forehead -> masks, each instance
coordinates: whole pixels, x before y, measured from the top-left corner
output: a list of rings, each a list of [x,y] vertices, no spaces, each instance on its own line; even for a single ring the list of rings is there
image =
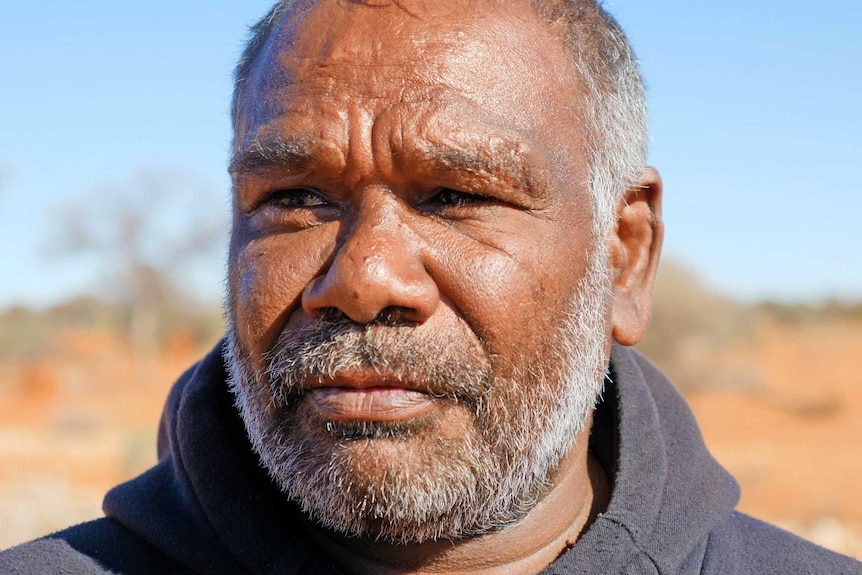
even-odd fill
[[[302,117],[328,110],[335,115],[359,101],[374,114],[391,108],[432,103],[438,108],[455,108],[461,116],[480,109],[485,116],[501,118],[515,129],[544,129],[547,123],[560,123],[560,115],[574,116],[580,104],[578,80],[564,48],[559,24],[540,21],[529,2],[469,1],[410,2],[327,0],[301,1],[276,26],[246,80],[236,119],[237,145],[256,128],[286,114]]]

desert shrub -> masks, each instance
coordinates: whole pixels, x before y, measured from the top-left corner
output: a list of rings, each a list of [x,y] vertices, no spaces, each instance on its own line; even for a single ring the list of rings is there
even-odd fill
[[[781,323],[793,325],[839,320],[862,320],[862,301],[851,301],[835,299],[828,299],[820,302],[778,302],[772,301],[762,302],[757,305],[758,312],[764,316]]]
[[[17,306],[0,311],[0,361],[10,363],[54,356],[60,353],[57,342],[59,334],[73,330],[108,332],[123,340],[129,338],[131,317],[126,306],[92,296],[81,296],[43,310]],[[204,345],[214,344],[224,331],[220,306],[179,298],[147,309],[153,321],[155,349],[161,346],[170,335],[179,331],[189,335],[195,344]]]

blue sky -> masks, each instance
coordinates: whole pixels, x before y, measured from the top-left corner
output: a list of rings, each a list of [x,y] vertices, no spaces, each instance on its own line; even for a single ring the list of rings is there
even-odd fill
[[[829,297],[862,298],[862,211],[859,207],[862,158],[862,2],[829,2],[827,11],[816,11],[810,2],[728,1],[720,3],[616,0],[607,4],[631,37],[647,80],[651,122],[651,161],[665,177],[666,253],[689,264],[720,290],[744,299],[773,298],[792,300]],[[110,185],[132,186],[142,171],[176,172],[209,191],[195,209],[222,218],[228,207],[228,180],[224,170],[229,132],[230,73],[249,24],[265,11],[269,2],[254,0],[127,3],[100,1],[9,3],[0,10],[0,261],[0,307],[18,303],[45,305],[97,287],[100,278],[88,260],[48,257],[46,243],[55,229],[57,208],[93,197]],[[216,258],[189,278],[208,297],[219,298],[224,262]]]

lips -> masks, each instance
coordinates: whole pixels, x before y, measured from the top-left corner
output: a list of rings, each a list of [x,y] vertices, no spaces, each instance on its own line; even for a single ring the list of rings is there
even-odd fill
[[[402,387],[379,386],[375,387],[321,387],[309,391],[309,397],[313,405],[327,419],[342,421],[375,421],[388,422],[401,421],[422,416],[434,406],[435,398],[427,393]]]

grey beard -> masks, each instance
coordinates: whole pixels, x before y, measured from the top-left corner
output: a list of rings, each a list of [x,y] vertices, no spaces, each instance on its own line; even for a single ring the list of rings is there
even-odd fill
[[[546,337],[546,347],[496,366],[480,345],[457,345],[477,339],[468,333],[446,334],[447,342],[419,341],[413,328],[390,321],[362,327],[343,317],[325,317],[307,329],[282,333],[271,355],[266,373],[257,375],[237,341],[231,324],[224,354],[229,372],[229,383],[254,448],[274,481],[306,514],[325,527],[351,536],[368,536],[396,543],[458,538],[490,532],[521,520],[552,486],[556,470],[582,430],[600,392],[606,367],[604,312],[609,295],[605,252],[599,247],[594,253],[566,316],[560,320],[556,337]],[[385,376],[418,381],[448,409],[468,409],[473,423],[468,432],[450,439],[432,431],[434,423],[421,419],[402,423],[326,421],[302,407],[301,399],[308,383],[357,367],[374,370]]]

